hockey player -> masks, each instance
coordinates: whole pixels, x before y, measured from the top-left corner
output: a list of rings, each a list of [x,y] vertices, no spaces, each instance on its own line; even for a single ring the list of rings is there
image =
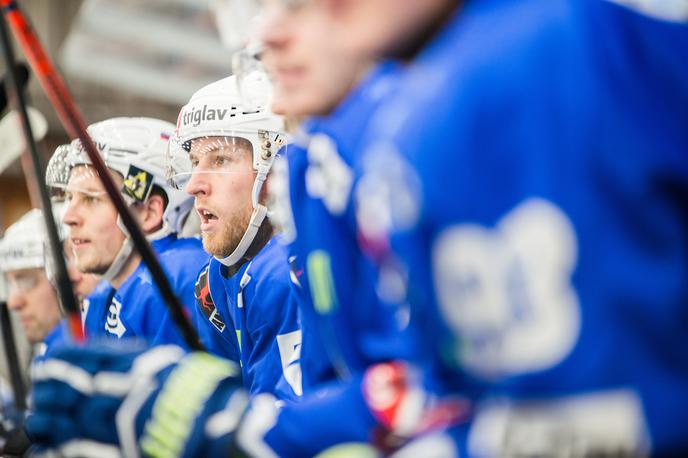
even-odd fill
[[[688,29],[685,2],[577,1],[523,1],[467,2],[442,28],[421,19],[433,9],[425,4],[410,28],[384,15],[409,13],[398,1],[340,1],[339,18],[362,18],[357,23],[342,21],[332,32],[344,46],[371,53],[414,57],[400,86],[402,96],[386,104],[369,134],[364,177],[358,187],[358,216],[366,246],[391,246],[409,272],[408,296],[415,309],[423,312],[424,333],[435,346],[430,355],[448,369],[444,380],[460,392],[469,378],[483,387],[480,405],[467,433],[457,429],[453,433],[458,448],[467,448],[469,456],[556,456],[572,450],[581,455],[685,455],[688,445],[685,436],[686,398],[688,354],[680,350],[687,331],[676,323],[686,296],[683,279],[688,262],[675,248],[685,246],[688,222],[683,207],[686,200],[688,100]],[[443,451],[446,457],[459,453],[456,449]],[[377,23],[363,28],[363,20]]]
[[[42,210],[32,209],[6,230],[3,238],[0,242],[0,268],[7,286],[7,306],[18,316],[20,324],[28,341],[33,347],[33,363],[40,362],[57,348],[64,345],[67,338],[67,326],[63,319],[57,295],[50,278],[53,271],[49,261],[50,257],[46,252],[46,241],[47,236]],[[14,412],[11,404],[3,407],[0,445],[3,456],[14,456],[14,450],[23,450],[29,445],[22,426],[26,412]],[[61,208],[55,204],[53,211],[56,219],[60,217]],[[65,236],[64,226],[59,225],[58,230],[61,237]]]
[[[265,105],[252,106],[241,98],[235,77],[229,77],[206,86],[193,95],[180,112],[176,134],[170,141],[170,157],[184,160],[171,162],[172,180],[194,197],[195,208],[199,216],[203,247],[214,257],[198,278],[196,289],[198,305],[196,317],[202,340],[210,351],[241,363],[244,384],[252,394],[267,392],[276,394],[279,398],[292,399],[302,394],[299,360],[301,333],[298,321],[296,299],[292,291],[287,253],[276,237],[264,203],[272,165],[284,141],[281,118],[271,113]]]
[[[107,281],[103,281],[98,275],[84,273],[79,270],[76,264],[76,259],[72,243],[66,235],[67,231],[65,231],[65,240],[63,245],[68,274],[72,285],[73,291],[80,304],[81,318],[84,323],[91,300],[89,297],[93,294],[96,295],[96,288],[110,290]],[[63,189],[50,189],[56,194],[52,196],[53,204],[57,206],[62,212],[65,210]],[[69,148],[69,144],[59,145],[54,154],[58,156]],[[105,298],[108,293],[104,293]],[[59,218],[62,219],[62,214]]]
[[[685,397],[683,330],[678,319],[685,294],[682,278],[687,262],[677,246],[685,245],[685,184],[686,66],[679,53],[686,48],[686,26],[680,22],[680,2],[642,2],[642,12],[599,0],[570,1],[548,0],[470,2],[453,18],[416,14],[420,26],[390,33],[388,13],[405,10],[397,2],[353,1],[336,4],[377,9],[363,19],[377,23],[366,29],[376,52],[405,50],[405,56],[417,56],[400,86],[403,97],[378,112],[390,130],[381,122],[371,136],[370,157],[360,189],[368,189],[368,202],[360,199],[359,220],[367,247],[384,248],[389,241],[408,269],[410,301],[425,317],[427,341],[435,347],[427,357],[440,360],[448,372],[445,381],[459,391],[467,377],[482,386],[481,407],[467,437],[455,430],[454,442],[473,456],[554,455],[573,450],[581,454],[643,454],[651,442],[653,453],[680,454],[685,451]],[[360,43],[361,29],[346,23],[352,46]],[[338,9],[341,18],[358,17],[350,11]],[[193,447],[199,439],[195,435],[184,444]],[[452,456],[457,450],[445,449],[441,456]],[[395,403],[388,404],[390,415],[397,412]]]
[[[366,59],[356,59],[336,54],[320,36],[327,33],[328,25],[325,21],[315,21],[303,14],[288,11],[280,13],[267,8],[260,38],[265,46],[260,58],[275,82],[274,105],[291,117],[308,117],[285,156],[275,167],[281,186],[274,186],[275,213],[289,243],[292,266],[299,274],[300,291],[305,296],[301,308],[304,336],[301,358],[305,385],[310,388],[341,378],[348,379],[372,363],[400,356],[399,310],[380,305],[375,293],[375,275],[369,262],[361,256],[356,243],[356,231],[347,194],[351,186],[354,144],[374,107],[391,86],[391,66],[387,65],[371,71],[372,63]],[[365,82],[335,111],[348,92],[365,78]],[[289,69],[300,68],[297,73]]]
[[[52,343],[60,339],[60,331],[56,329],[62,317],[56,293],[46,274],[45,235],[44,223],[42,212],[37,209],[32,209],[6,230],[4,237],[0,243],[0,266],[5,278],[8,290],[7,307],[19,315],[21,325],[29,342],[36,345],[45,344],[45,348],[39,348],[38,353],[42,354],[51,347]]]
[[[297,141],[287,153],[284,174],[287,189],[277,196],[277,211],[290,235],[292,253],[303,272],[300,279],[306,299],[302,306],[304,330],[315,329],[310,345],[305,335],[302,356],[305,379],[310,387],[318,391],[308,398],[307,406],[285,406],[267,435],[269,444],[279,455],[294,456],[313,455],[333,445],[346,442],[368,442],[376,427],[381,438],[384,427],[365,408],[365,404],[359,395],[363,376],[369,368],[381,363],[412,358],[415,350],[407,309],[390,296],[380,297],[377,293],[395,279],[379,277],[370,259],[363,255],[357,243],[358,234],[352,196],[360,162],[358,142],[378,104],[393,92],[398,69],[396,64],[390,62],[374,65],[371,60],[337,53],[330,41],[319,38],[327,33],[330,23],[315,5],[292,9],[276,7],[274,3],[265,11],[261,37],[265,47],[261,57],[274,79],[276,88],[275,99],[286,113],[293,116],[309,116]],[[337,374],[328,373],[316,350],[323,347],[336,368]],[[335,416],[326,417],[325,411],[338,412]],[[301,424],[303,429],[291,428],[288,424]]]
[[[99,178],[76,139],[67,149],[58,149],[48,167],[47,178],[49,185],[64,188],[68,204],[63,220],[70,228],[70,238],[78,267],[82,272],[101,275],[111,286],[99,286],[89,298],[90,306],[85,322],[86,335],[118,338],[137,337],[154,344],[175,342],[183,345],[182,337],[173,324],[159,293],[127,234],[120,226],[115,208],[107,197]],[[112,174],[114,180],[120,185],[132,211],[157,252],[175,291],[190,311],[194,301],[192,280],[208,258],[197,239],[178,239],[176,235],[190,209],[191,201],[187,196],[167,186],[164,176],[164,163],[168,140],[174,125],[152,118],[113,118],[90,126],[89,131]]]

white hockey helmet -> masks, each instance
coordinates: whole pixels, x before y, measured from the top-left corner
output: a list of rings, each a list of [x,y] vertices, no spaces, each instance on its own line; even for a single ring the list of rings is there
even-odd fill
[[[180,111],[175,134],[170,140],[167,161],[169,183],[179,189],[184,189],[193,173],[232,173],[220,167],[200,167],[193,164],[190,155],[194,142],[202,141],[203,147],[194,150],[195,160],[204,155],[215,154],[237,143],[250,144],[256,178],[252,190],[252,203],[254,211],[249,224],[239,245],[229,257],[218,260],[227,265],[233,265],[244,256],[268,212],[267,208],[259,202],[260,192],[277,155],[287,141],[283,131],[283,119],[270,111],[270,86],[266,77],[261,78],[255,76],[245,80],[240,92],[235,75],[210,84],[196,92]]]
[[[46,245],[48,237],[41,209],[31,209],[7,229],[0,243],[0,271],[3,273],[20,270],[38,268],[46,268],[47,273],[52,272],[47,259],[51,259]],[[57,225],[59,238],[64,241],[68,232],[68,228],[60,222]],[[63,210],[62,205],[53,205],[53,214],[56,220],[61,221]]]
[[[160,187],[166,194],[168,202],[163,215],[163,229],[150,238],[158,238],[173,232],[181,232],[184,220],[193,206],[193,199],[185,193],[169,186],[165,177],[165,164],[169,138],[174,130],[174,124],[157,119],[141,117],[117,117],[93,124],[88,127],[88,132],[107,166],[121,175],[124,179],[122,193],[129,203],[146,202],[154,185]],[[58,147],[50,161],[46,173],[46,179],[48,186],[66,189],[68,185],[73,188],[79,184],[69,183],[71,171],[75,166],[86,165],[91,163],[79,140],[75,139],[71,144]]]
[[[170,140],[168,160],[168,181],[177,188],[183,189],[193,170],[188,154],[194,140],[217,137],[222,138],[239,137],[250,141],[253,149],[253,166],[256,171],[266,168],[270,168],[278,151],[284,143],[283,118],[272,113],[269,108],[270,99],[269,94],[270,86],[266,79],[255,78],[251,81],[246,81],[240,93],[235,75],[210,84],[197,91],[180,111],[175,134]]]
[[[166,193],[168,202],[163,215],[163,226],[156,233],[146,235],[149,240],[159,239],[171,233],[177,233],[181,231],[185,219],[193,205],[193,199],[185,193],[171,187],[167,183],[165,177],[165,164],[169,139],[175,125],[158,119],[141,117],[118,117],[95,123],[88,127],[88,132],[108,168],[120,174],[124,180],[121,192],[130,204],[146,202],[155,184]],[[74,168],[78,166],[86,166],[86,170],[78,175],[82,179],[97,174],[79,140],[75,139],[68,147],[63,146],[58,148],[49,163],[46,172],[46,181],[48,186],[65,190],[79,190],[79,180],[70,179]],[[120,273],[133,253],[133,244],[128,233],[118,218],[118,225],[126,237],[115,259],[103,275],[104,279],[110,281]],[[91,193],[85,189],[80,192]]]

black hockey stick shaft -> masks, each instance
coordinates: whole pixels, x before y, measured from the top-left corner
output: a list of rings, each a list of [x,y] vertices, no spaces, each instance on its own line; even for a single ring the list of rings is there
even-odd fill
[[[6,359],[11,386],[13,391],[15,405],[19,411],[25,411],[27,407],[27,392],[22,373],[12,324],[9,310],[7,305],[4,301],[0,303],[0,328],[6,355]]]
[[[4,15],[0,20],[0,38],[4,60],[7,68],[6,78],[9,98],[17,108],[21,121],[31,164],[36,180],[43,212],[42,212],[48,236],[49,246],[55,266],[56,275],[55,279],[57,290],[66,313],[72,334],[77,341],[83,340],[83,330],[81,325],[80,310],[78,303],[71,286],[63,254],[63,247],[59,237],[57,228],[52,210],[51,201],[45,184],[44,170],[29,120],[24,91],[16,74],[15,60],[14,53],[6,21]]]
[[[23,63],[16,63],[15,66],[16,70],[14,74],[22,88],[26,86],[29,78],[29,74],[28,69]],[[2,113],[6,107],[8,102],[7,97],[6,82],[6,78],[4,75],[0,82],[0,113]]]
[[[87,132],[85,123],[62,79],[44,49],[35,31],[14,0],[0,0],[4,13],[32,68],[67,132],[73,138],[78,138],[87,153],[134,244],[140,254],[169,309],[170,314],[186,343],[191,349],[202,351],[203,347],[193,326],[185,313],[148,241],[133,217],[111,177],[103,160]]]

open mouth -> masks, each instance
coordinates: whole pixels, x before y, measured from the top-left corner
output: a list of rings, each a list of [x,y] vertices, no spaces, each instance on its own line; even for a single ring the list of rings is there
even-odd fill
[[[296,67],[281,67],[276,70],[277,80],[282,86],[289,87],[298,84],[302,80],[304,72],[302,68]]]
[[[215,223],[219,219],[216,215],[210,211],[204,208],[198,208],[197,210],[200,220],[201,231],[205,231],[210,230]]]
[[[89,240],[80,238],[72,238],[71,241],[74,248],[74,249],[78,249],[82,248],[90,242]]]
[[[33,318],[30,316],[20,316],[20,323],[24,328],[28,328],[32,325],[33,321]]]

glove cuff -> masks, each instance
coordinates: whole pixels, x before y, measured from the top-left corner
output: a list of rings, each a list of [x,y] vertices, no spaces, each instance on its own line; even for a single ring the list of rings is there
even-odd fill
[[[183,455],[192,430],[207,401],[216,390],[219,384],[225,379],[238,376],[239,371],[236,365],[229,361],[215,357],[206,353],[192,353],[181,361],[179,365],[173,370],[156,399],[152,409],[152,415],[145,424],[139,448],[147,455],[154,457],[174,457]]]

